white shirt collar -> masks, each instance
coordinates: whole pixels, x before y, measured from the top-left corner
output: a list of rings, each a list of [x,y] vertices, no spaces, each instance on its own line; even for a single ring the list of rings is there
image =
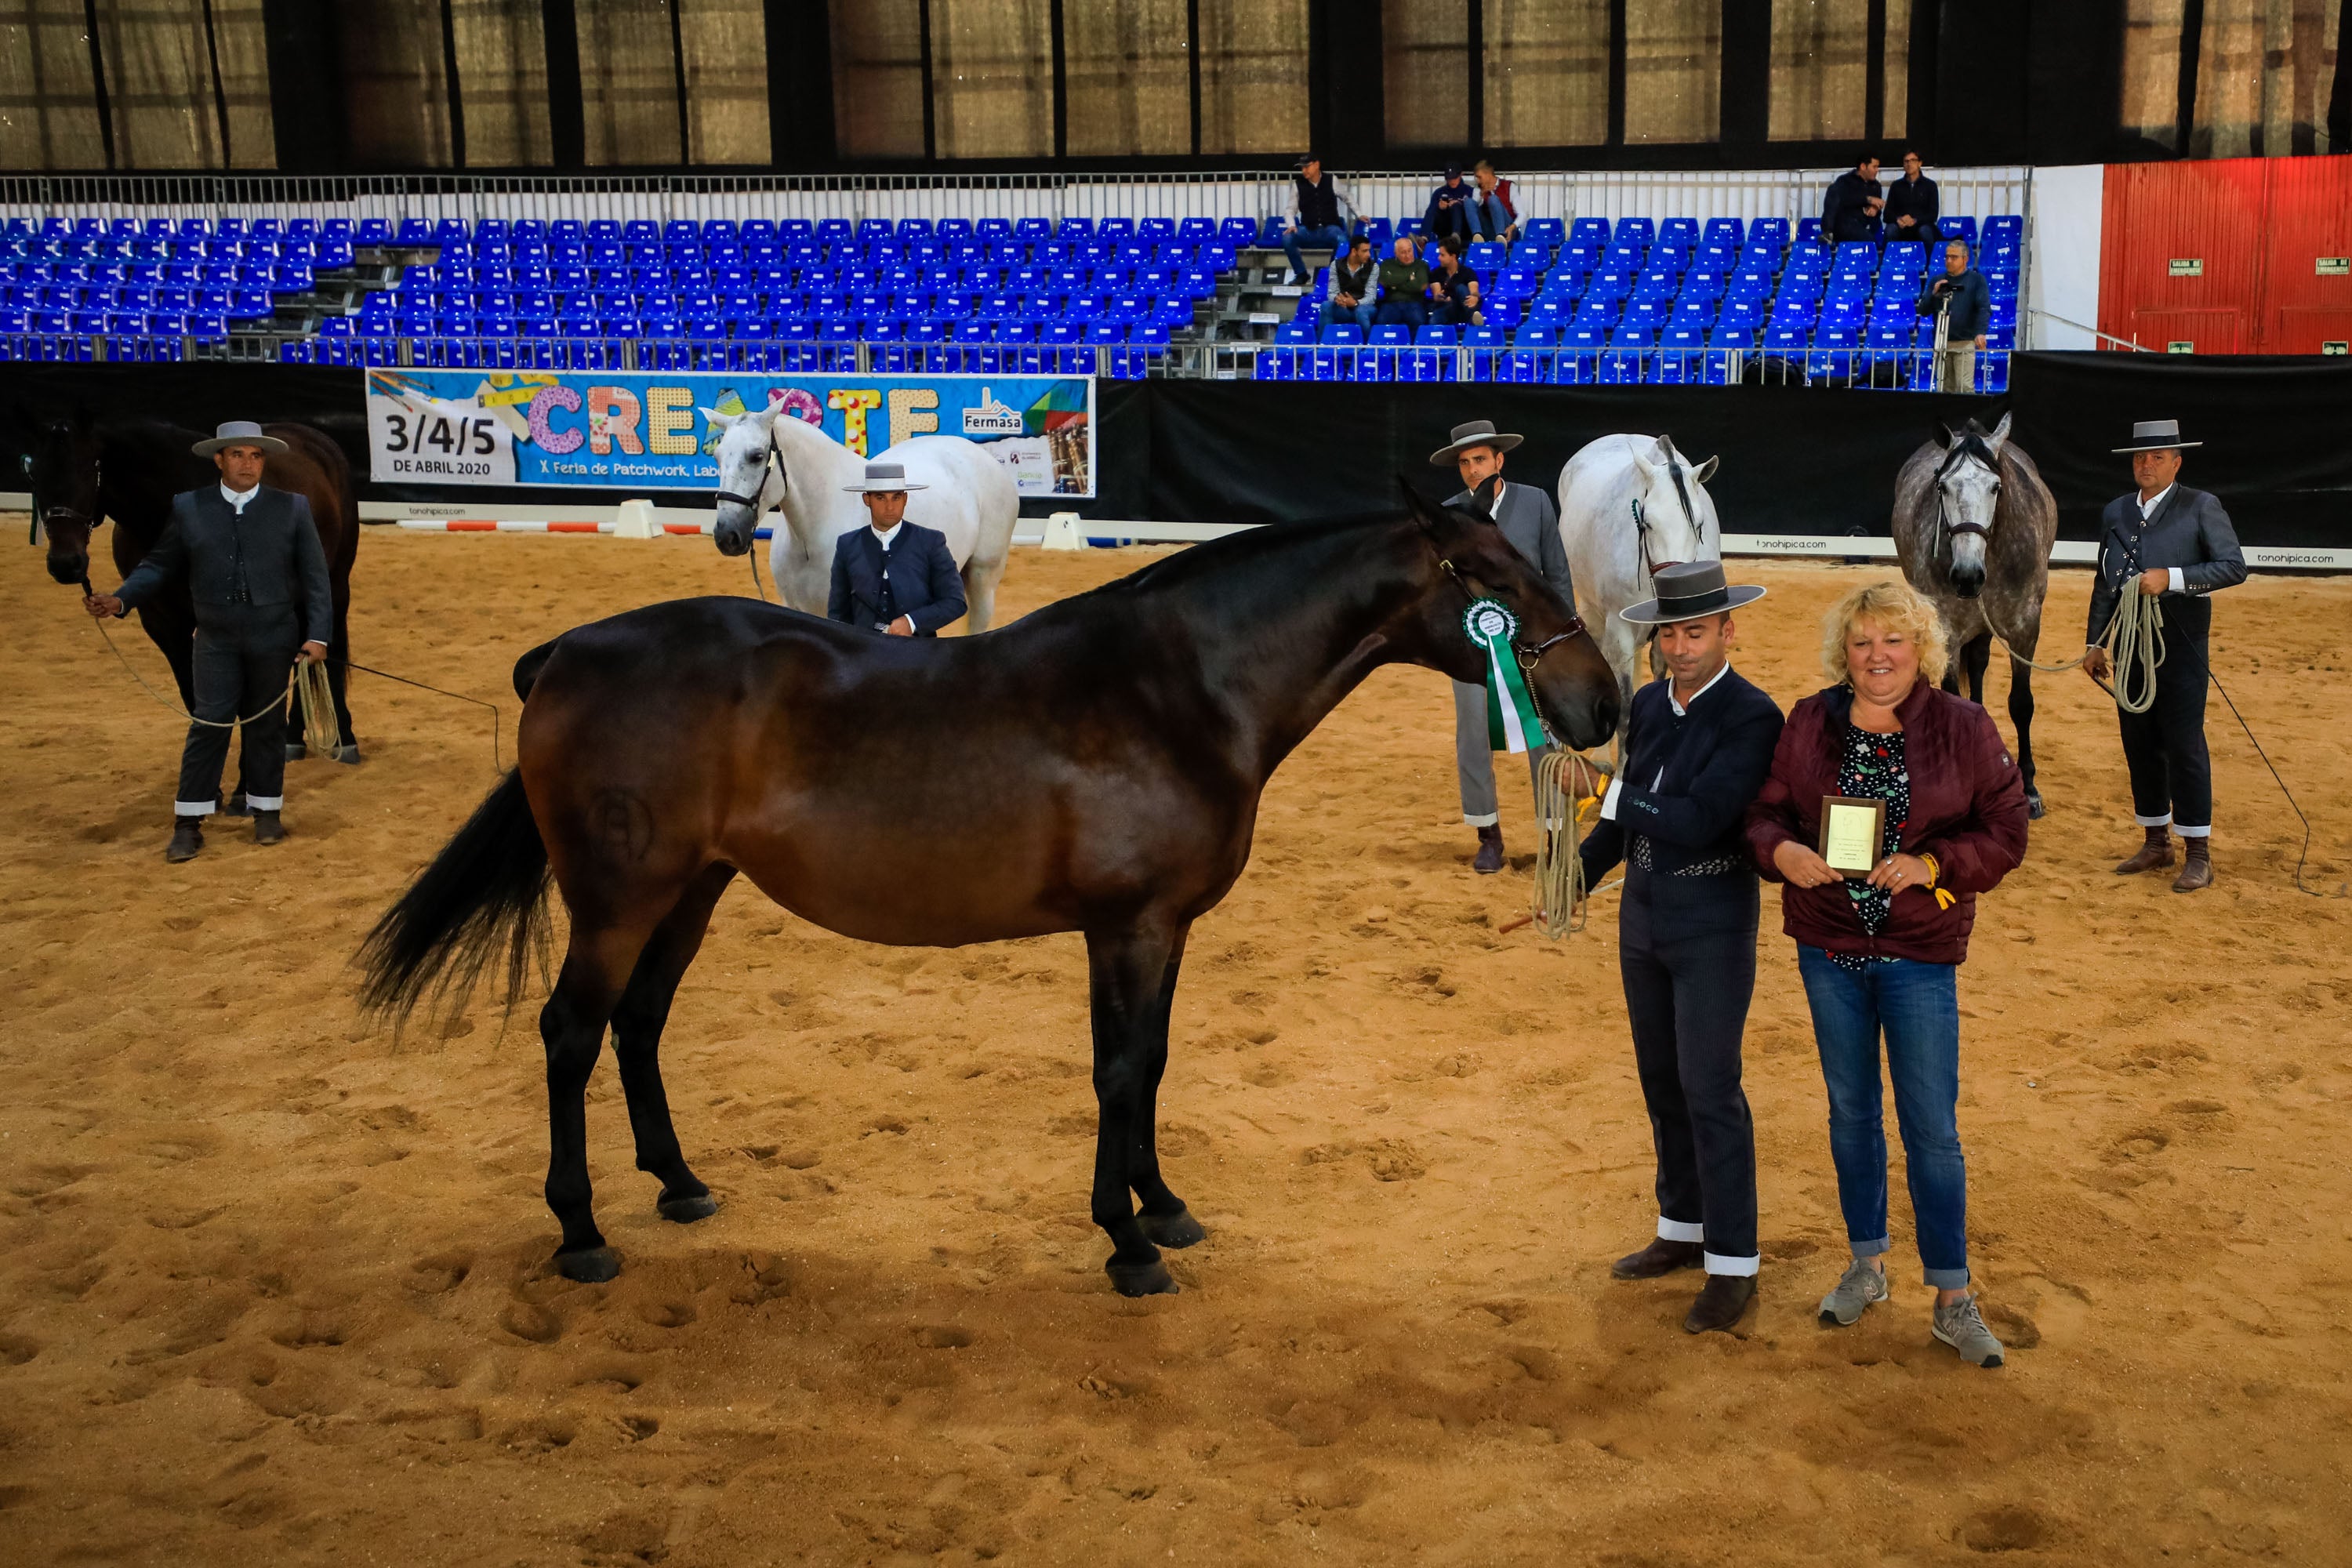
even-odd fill
[[[903,522],[895,526],[887,533],[869,523],[869,530],[877,540],[886,552],[892,549],[896,537],[904,526]]]
[[[1685,716],[1689,707],[1729,673],[1731,668],[1727,660],[1712,678],[1695,693],[1688,705],[1675,699],[1673,679],[1668,679],[1667,687],[1669,701],[1676,717]]]
[[[241,492],[234,490],[224,481],[220,486],[222,496],[240,516],[244,509],[257,494],[259,487],[257,482],[253,488]]]
[[[2154,497],[2137,502],[2144,521],[2152,515],[2154,510],[2159,507],[2177,482],[2168,484]]]
[[[1493,501],[1490,507],[1490,515],[1499,520],[1507,487],[1507,481],[1496,485]]]

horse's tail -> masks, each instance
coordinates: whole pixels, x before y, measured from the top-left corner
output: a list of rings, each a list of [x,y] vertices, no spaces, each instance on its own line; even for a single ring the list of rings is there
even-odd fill
[[[548,947],[547,894],[550,877],[548,856],[518,771],[510,771],[372,930],[358,956],[364,973],[360,1004],[369,1016],[390,1016],[396,1027],[429,994],[436,1005],[462,1006],[487,968],[502,957],[507,968],[505,1006],[510,1011],[520,998],[534,954],[543,969]]]

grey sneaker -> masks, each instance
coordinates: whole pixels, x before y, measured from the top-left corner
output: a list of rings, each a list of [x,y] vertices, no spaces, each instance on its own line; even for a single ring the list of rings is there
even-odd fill
[[[1884,1273],[1865,1259],[1854,1258],[1835,1289],[1822,1300],[1819,1320],[1827,1326],[1852,1326],[1869,1306],[1887,1300],[1888,1290]]]
[[[1946,1306],[1935,1307],[1930,1329],[1935,1338],[1953,1347],[1962,1359],[1984,1368],[2000,1368],[2003,1363],[2003,1346],[1984,1323],[1972,1294]]]

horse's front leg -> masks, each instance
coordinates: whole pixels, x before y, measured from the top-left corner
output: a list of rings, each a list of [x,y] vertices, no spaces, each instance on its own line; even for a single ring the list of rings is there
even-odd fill
[[[2011,685],[2008,706],[2016,736],[2016,758],[2032,820],[2044,816],[2045,804],[2036,785],[2036,773],[2031,747],[2031,729],[2035,705],[2031,684],[2032,671],[2012,650]]]
[[[1167,928],[1138,927],[1087,934],[1091,985],[1094,1082],[1098,1109],[1097,1150],[1091,1193],[1091,1215],[1108,1236],[1114,1249],[1105,1267],[1117,1290],[1128,1296],[1173,1292],[1177,1288],[1134,1209],[1129,1185],[1138,1178],[1137,1149],[1148,1146],[1150,1135],[1150,1094],[1154,1079],[1152,1040],[1155,1027],[1161,1031],[1158,1055],[1164,1061],[1165,1010],[1160,998],[1171,973],[1174,942]]]
[[[1142,1092],[1140,1117],[1129,1154],[1129,1184],[1139,1203],[1139,1223],[1148,1239],[1163,1247],[1184,1248],[1204,1238],[1206,1233],[1181,1199],[1171,1192],[1162,1178],[1157,1153],[1157,1097],[1168,1059],[1168,1037],[1174,995],[1190,924],[1177,931],[1168,957],[1153,1017],[1147,1030],[1146,1083]]]

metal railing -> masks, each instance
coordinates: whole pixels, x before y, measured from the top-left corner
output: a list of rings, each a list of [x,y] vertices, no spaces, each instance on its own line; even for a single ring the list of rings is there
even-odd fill
[[[1780,350],[1748,348],[1674,349],[1623,347],[1532,348],[1278,344],[1259,346],[1232,371],[1255,379],[1420,383],[1466,382],[1566,385],[1796,385],[1910,392],[1957,391],[1992,393],[2006,391],[2011,350],[1989,348],[1976,352],[1974,384],[1965,389],[1942,385],[1937,353],[1931,347],[1830,346]],[[1199,350],[1191,344],[1170,352],[1170,374],[1213,375],[1213,366],[1185,359]]]

